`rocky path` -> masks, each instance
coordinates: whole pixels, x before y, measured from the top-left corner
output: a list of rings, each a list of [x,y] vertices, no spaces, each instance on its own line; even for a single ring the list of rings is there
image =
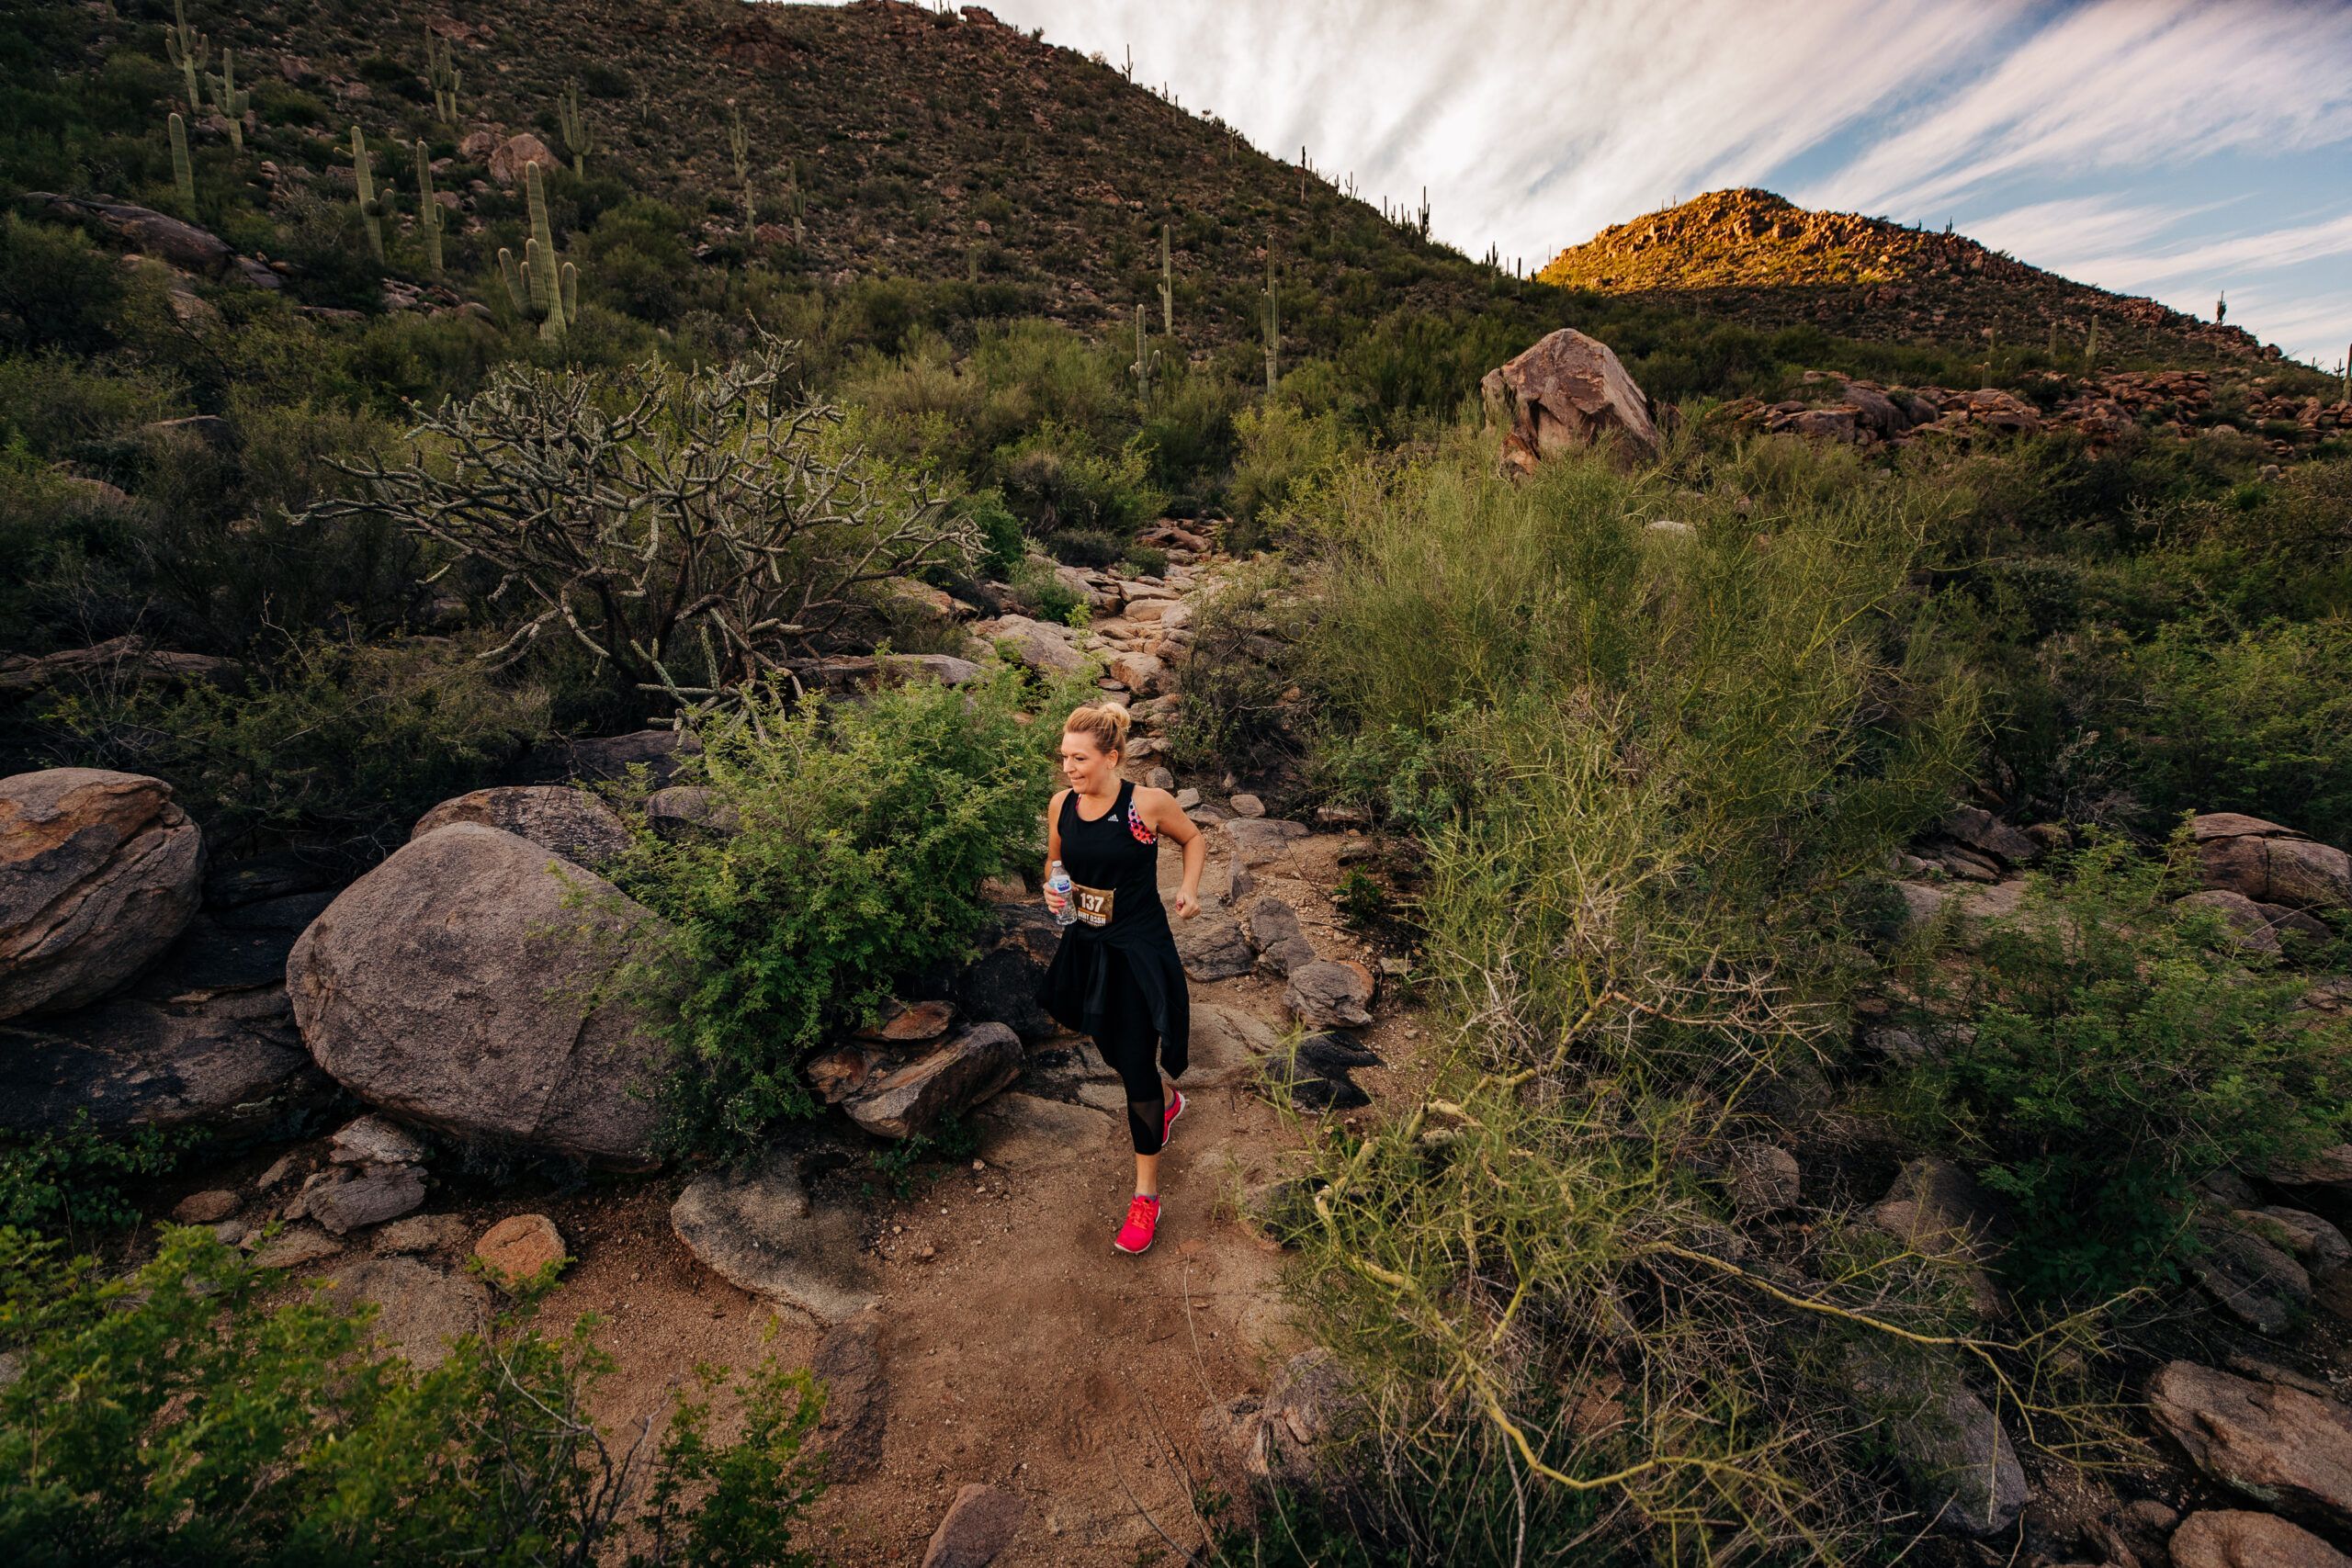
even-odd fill
[[[1096,610],[1088,634],[1010,616],[975,630],[1047,669],[1098,649],[1139,713],[1135,777],[1204,787],[1194,815],[1211,830],[1203,914],[1179,928],[1193,986],[1193,1066],[1182,1082],[1189,1101],[1161,1166],[1166,1213],[1152,1251],[1129,1258],[1109,1246],[1132,1187],[1118,1080],[1075,1038],[1032,1043],[1014,1083],[978,1111],[978,1154],[902,1199],[857,1193],[850,1145],[803,1154],[812,1215],[841,1203],[829,1224],[854,1225],[812,1272],[873,1303],[829,1327],[717,1277],[671,1235],[664,1204],[676,1181],[583,1208],[572,1217],[581,1260],[550,1305],[559,1318],[593,1309],[609,1320],[599,1338],[624,1364],[606,1398],[608,1421],[637,1419],[695,1359],[746,1365],[771,1334],[786,1359],[808,1359],[832,1381],[836,1406],[826,1426],[841,1478],[818,1509],[822,1541],[844,1562],[919,1563],[952,1506],[955,1536],[1003,1536],[1001,1564],[1133,1564],[1141,1553],[1204,1542],[1193,1495],[1211,1468],[1202,1438],[1204,1413],[1262,1393],[1302,1342],[1283,1309],[1280,1254],[1243,1216],[1250,1190],[1296,1166],[1301,1138],[1256,1087],[1295,1020],[1286,971],[1308,983],[1296,999],[1325,1022],[1368,998],[1371,974],[1329,904],[1351,837],[1267,820],[1207,781],[1171,780],[1159,735],[1193,605],[1216,570],[1180,546],[1168,578],[1142,582],[1066,573]],[[1308,1103],[1361,1103],[1361,1091],[1336,1067],[1329,1078],[1308,1071]],[[1173,895],[1182,862],[1172,849],[1161,858],[1163,893]],[[1362,1031],[1366,1055],[1385,1054],[1385,1030]]]

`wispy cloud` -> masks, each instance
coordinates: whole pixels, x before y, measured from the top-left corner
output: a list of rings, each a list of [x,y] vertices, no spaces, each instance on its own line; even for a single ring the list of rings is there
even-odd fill
[[[2278,235],[2323,228],[2346,205],[2343,164],[2330,190],[2305,183],[2233,203],[2182,194],[2179,173],[2223,156],[2251,167],[2321,148],[2352,153],[2352,5],[2331,0],[1822,0],[1766,6],[1748,0],[983,0],[1009,23],[1043,27],[1049,40],[1120,62],[1131,47],[1139,83],[1169,85],[1189,109],[1219,115],[1268,152],[1292,159],[1305,142],[1318,170],[1356,177],[1366,197],[1409,203],[1429,187],[1436,232],[1471,254],[1495,244],[1532,263],[1665,201],[1730,185],[1769,184],[1801,202],[1939,224],[1948,214],[1992,245],[2110,288],[2188,284],[2203,265],[2241,271],[2252,302],[2261,254]],[[2301,353],[2317,353],[2338,331],[2301,336],[2325,310],[2305,288],[2280,288],[2247,325]],[[2281,210],[2320,215],[2290,231]]]

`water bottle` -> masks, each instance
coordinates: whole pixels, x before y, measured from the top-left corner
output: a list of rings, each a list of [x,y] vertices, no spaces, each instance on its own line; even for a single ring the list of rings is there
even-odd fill
[[[1056,914],[1057,924],[1066,927],[1075,922],[1077,917],[1071,897],[1073,886],[1060,861],[1053,861],[1050,865],[1046,886],[1059,895],[1063,902]]]

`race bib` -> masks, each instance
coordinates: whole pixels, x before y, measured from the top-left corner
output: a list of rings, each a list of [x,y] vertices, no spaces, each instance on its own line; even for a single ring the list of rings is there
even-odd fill
[[[1078,920],[1094,927],[1104,927],[1110,922],[1114,910],[1114,890],[1091,888],[1073,883],[1070,891],[1071,907]]]

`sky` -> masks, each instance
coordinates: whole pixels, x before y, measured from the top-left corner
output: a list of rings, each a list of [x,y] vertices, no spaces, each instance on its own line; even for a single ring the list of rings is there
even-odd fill
[[[2352,0],[988,0],[1001,20],[1121,65],[1195,113],[1217,116],[1263,151],[1295,160],[1303,143],[1315,168],[1374,200],[1417,206],[1427,186],[1435,236],[1476,257],[1492,245],[1532,267],[1605,227],[1713,188],[1760,185],[1801,204],[1957,230],[2021,260],[2119,292],[2148,295],[2209,320],[2225,290],[2229,319],[2296,356],[2335,368],[2352,340]]]

